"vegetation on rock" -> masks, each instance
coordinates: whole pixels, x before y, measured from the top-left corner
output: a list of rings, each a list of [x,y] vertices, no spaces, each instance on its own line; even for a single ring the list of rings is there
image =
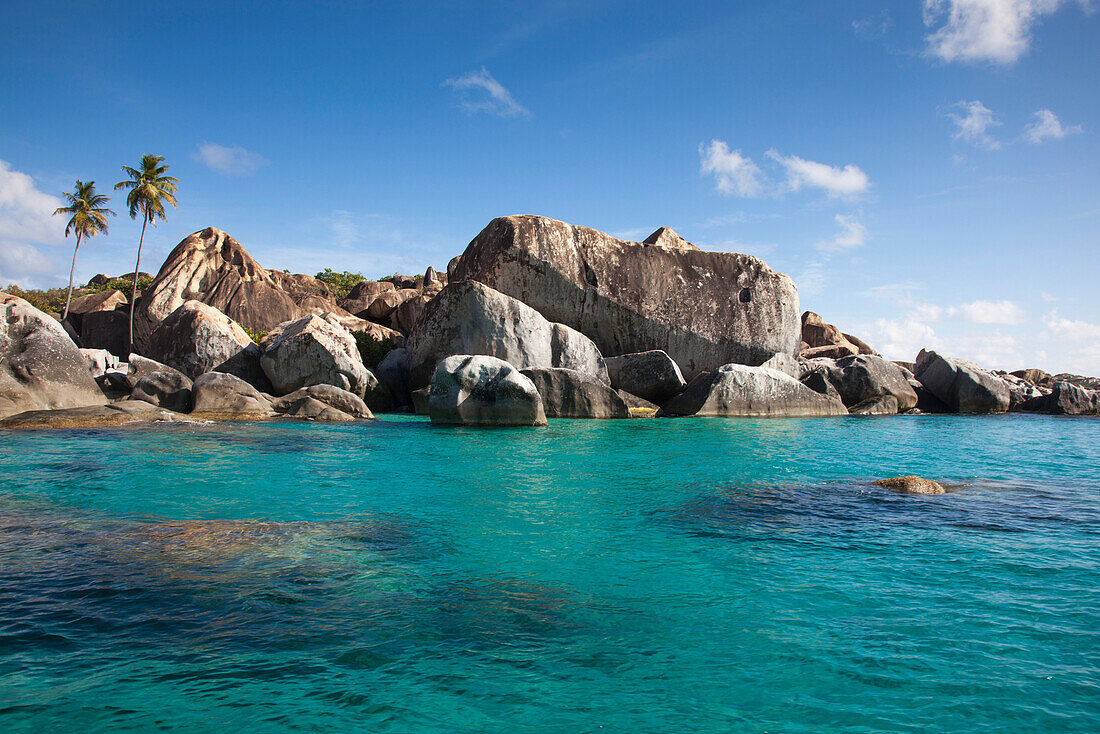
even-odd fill
[[[326,267],[323,271],[316,274],[315,278],[324,282],[330,287],[336,300],[341,300],[347,297],[351,290],[360,282],[366,280],[365,276],[361,273],[347,271],[337,272]]]
[[[364,331],[355,331],[353,335],[364,365],[369,369],[374,370],[382,360],[390,351],[399,345],[391,338],[377,339],[369,333]]]

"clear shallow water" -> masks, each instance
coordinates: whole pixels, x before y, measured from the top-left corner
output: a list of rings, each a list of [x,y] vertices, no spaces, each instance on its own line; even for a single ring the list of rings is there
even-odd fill
[[[434,732],[478,731],[647,732],[1097,731],[1100,712],[1100,420],[1012,416],[786,420],[552,421],[549,429],[443,430],[413,417],[345,427],[295,423],[0,434],[0,732],[188,730]],[[963,486],[944,497],[909,497],[867,486],[868,480],[910,472]]]

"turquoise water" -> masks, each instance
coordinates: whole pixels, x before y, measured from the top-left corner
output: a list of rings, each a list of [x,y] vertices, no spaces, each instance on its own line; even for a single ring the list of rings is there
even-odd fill
[[[1098,731],[1100,715],[1100,420],[1011,416],[741,420],[552,421],[549,429],[445,430],[411,417],[363,425],[268,424],[0,434],[0,732],[197,731],[543,732]],[[866,485],[871,478],[918,473],[960,486],[943,497],[901,496]]]

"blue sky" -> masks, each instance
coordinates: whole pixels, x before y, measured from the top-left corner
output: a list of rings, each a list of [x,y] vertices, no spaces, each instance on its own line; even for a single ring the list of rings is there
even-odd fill
[[[148,236],[142,268],[153,272],[179,239],[210,224],[227,230],[266,266],[313,273],[326,266],[379,276],[445,266],[495,215],[541,214],[638,240],[664,224],[705,249],[749,252],[796,279],[803,304],[893,358],[910,359],[925,345],[1001,368],[1025,367],[1100,374],[1100,307],[1095,262],[1100,250],[1100,13],[1094,3],[1071,0],[907,0],[903,2],[607,3],[589,1],[530,5],[425,3],[376,8],[333,2],[242,8],[229,3],[6,3],[0,58],[0,284],[55,285],[66,282],[71,251],[62,220],[48,215],[75,178],[93,179],[106,191],[145,151],[164,155],[180,180],[179,207]],[[77,279],[131,269],[140,224],[122,216],[112,220],[110,234],[82,248]]]

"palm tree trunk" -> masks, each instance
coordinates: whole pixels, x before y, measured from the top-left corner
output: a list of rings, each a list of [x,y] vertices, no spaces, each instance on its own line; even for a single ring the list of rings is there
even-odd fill
[[[70,274],[70,278],[66,303],[61,320],[63,324],[67,318],[71,301],[73,289],[75,269],[75,264],[81,240],[81,234],[77,232],[76,241],[76,245],[74,249],[74,254]]]
[[[140,260],[145,230],[148,222],[148,215],[143,218],[143,225],[141,235],[139,241],[139,247],[137,253],[137,259],[133,276],[133,286],[130,305],[129,326],[129,340],[128,353],[132,352],[133,348],[133,331],[134,313],[137,290],[138,273],[140,269]]]

